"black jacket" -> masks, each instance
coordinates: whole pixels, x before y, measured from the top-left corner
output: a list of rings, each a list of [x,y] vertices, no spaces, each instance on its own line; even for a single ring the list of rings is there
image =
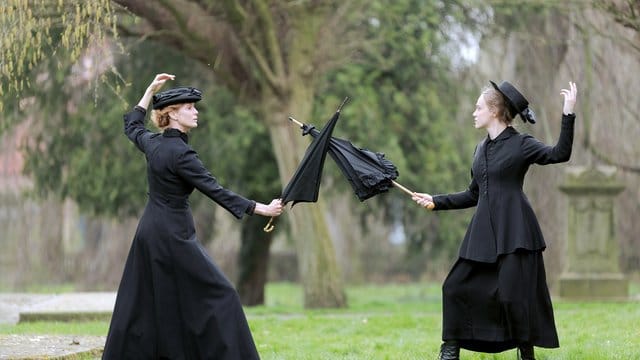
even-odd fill
[[[495,262],[498,255],[512,253],[518,249],[543,250],[546,246],[538,221],[523,190],[523,182],[530,165],[535,163],[542,165],[565,162],[570,158],[573,140],[575,115],[563,115],[560,136],[555,146],[547,146],[528,134],[521,134],[512,127],[508,127],[493,140],[486,138],[476,146],[471,172],[472,180],[467,190],[457,193],[433,196],[434,210],[464,209],[478,205],[460,248],[459,254],[461,258],[483,262]]]
[[[188,143],[187,135],[175,129],[166,129],[162,134],[151,132],[144,127],[145,110],[138,107],[124,116],[125,135],[146,155],[149,193],[149,197],[132,242],[120,284],[103,354],[103,360],[154,359],[190,359],[257,360],[259,356],[256,348],[237,293],[230,282],[215,264],[197,237],[188,199],[193,190],[197,189],[239,218],[254,211],[255,203],[222,187],[204,166]]]
[[[146,129],[144,125],[145,113],[142,108],[137,107],[125,116],[125,134],[147,157],[147,173],[150,198],[155,197],[162,197],[164,201],[186,201],[193,190],[197,189],[238,218],[242,218],[243,214],[251,214],[256,203],[222,187],[202,163],[197,154],[188,144],[188,135],[176,129],[167,129],[162,133],[154,133]]]

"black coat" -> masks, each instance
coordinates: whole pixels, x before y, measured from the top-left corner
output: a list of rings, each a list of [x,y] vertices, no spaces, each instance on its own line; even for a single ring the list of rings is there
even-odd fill
[[[146,155],[149,192],[148,201],[133,240],[120,285],[105,347],[103,359],[219,359],[234,360],[257,359],[258,355],[237,293],[229,281],[217,267],[197,239],[188,199],[195,187],[238,218],[253,211],[256,203],[221,187],[188,144],[187,135],[175,129],[167,129],[162,134],[149,132],[144,126],[145,109],[137,108],[124,116],[126,136]]]
[[[570,158],[573,140],[575,115],[563,115],[560,136],[555,146],[547,146],[528,134],[521,134],[512,127],[508,127],[493,140],[486,138],[477,145],[471,170],[472,180],[467,190],[457,193],[433,196],[434,210],[464,209],[478,205],[458,253],[461,258],[483,262],[495,262],[498,255],[513,253],[516,249],[543,250],[546,246],[538,221],[523,190],[524,177],[531,164],[538,164],[542,165],[565,162]]]

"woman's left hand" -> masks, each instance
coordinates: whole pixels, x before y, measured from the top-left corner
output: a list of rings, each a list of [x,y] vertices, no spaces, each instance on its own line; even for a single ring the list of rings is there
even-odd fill
[[[574,113],[574,108],[577,98],[577,87],[575,83],[570,81],[569,84],[569,89],[562,89],[560,93],[564,97],[563,114],[568,115]]]
[[[256,207],[253,213],[264,216],[276,217],[282,214],[284,210],[284,206],[281,199],[273,199],[268,205],[260,203],[256,203]]]

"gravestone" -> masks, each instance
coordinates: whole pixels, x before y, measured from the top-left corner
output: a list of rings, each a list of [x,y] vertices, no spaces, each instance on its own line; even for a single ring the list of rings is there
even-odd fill
[[[588,167],[577,166],[568,168],[566,180],[559,189],[568,196],[567,240],[563,271],[559,280],[559,294],[562,298],[575,299],[626,299],[628,295],[628,280],[620,270],[619,263],[619,246],[616,238],[614,204],[616,197],[625,187],[615,179],[615,168],[606,166]]]

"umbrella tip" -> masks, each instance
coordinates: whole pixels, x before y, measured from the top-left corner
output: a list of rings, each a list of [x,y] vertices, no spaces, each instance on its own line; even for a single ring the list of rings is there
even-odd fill
[[[349,99],[349,98],[350,97],[346,96],[340,105],[337,110],[337,112],[340,112],[342,108],[346,103]]]
[[[291,116],[290,117],[289,115],[288,120],[296,124],[302,128],[304,125],[303,123],[297,120]]]

